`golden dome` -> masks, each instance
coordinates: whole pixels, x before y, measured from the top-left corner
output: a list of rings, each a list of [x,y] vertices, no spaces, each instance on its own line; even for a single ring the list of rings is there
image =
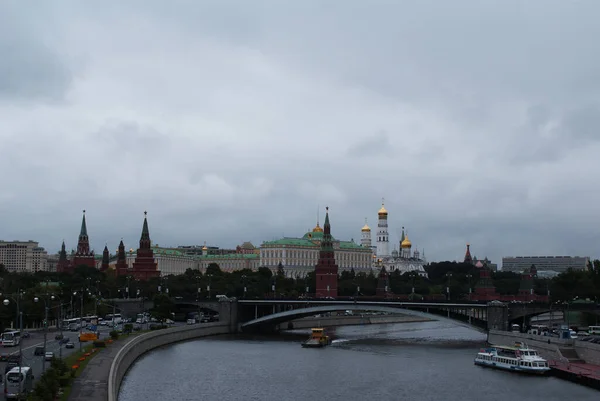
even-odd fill
[[[388,211],[385,209],[384,204],[382,201],[382,205],[379,211],[378,212],[379,215],[386,215],[386,216],[388,215]]]
[[[401,246],[403,248],[411,248],[412,245],[410,239],[409,241],[408,235],[406,235],[404,240],[402,241]]]
[[[320,226],[318,222],[317,221],[317,225],[313,228],[312,232],[323,232],[323,230]]]
[[[364,232],[370,232],[371,230],[367,223],[367,221],[365,218],[365,224],[362,228],[361,231]]]

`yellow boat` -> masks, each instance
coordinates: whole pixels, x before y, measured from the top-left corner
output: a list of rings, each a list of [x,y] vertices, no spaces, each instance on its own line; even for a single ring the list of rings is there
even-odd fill
[[[309,348],[321,348],[327,346],[331,344],[331,340],[328,336],[324,334],[324,328],[312,328],[311,337],[306,341],[302,343],[302,347]]]

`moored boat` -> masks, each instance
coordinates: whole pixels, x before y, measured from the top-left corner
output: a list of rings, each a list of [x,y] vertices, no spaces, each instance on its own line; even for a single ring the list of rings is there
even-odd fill
[[[548,373],[550,369],[547,361],[541,357],[536,351],[530,348],[524,343],[515,343],[515,346],[504,346],[494,345],[479,351],[474,361],[476,365],[517,372],[542,375]]]
[[[311,332],[311,336],[309,339],[302,343],[302,347],[309,348],[319,348],[327,346],[331,344],[331,340],[328,336],[324,334],[324,328],[312,328]]]

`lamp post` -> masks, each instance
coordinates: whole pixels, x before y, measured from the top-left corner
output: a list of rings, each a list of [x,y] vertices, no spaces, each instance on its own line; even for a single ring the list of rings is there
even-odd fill
[[[247,298],[246,297],[247,288],[246,285],[246,280],[247,276],[246,275],[242,275],[241,278],[242,278],[243,290],[243,299]]]
[[[17,315],[19,319],[19,331],[22,332],[23,330],[23,314],[20,307],[20,302],[23,293],[19,288],[18,293],[16,298],[11,298],[13,297],[4,295],[6,297],[3,301],[4,306],[8,306],[10,303],[10,299],[16,302],[17,310]],[[22,359],[22,342],[19,338],[19,352],[18,361],[19,373],[19,377],[21,377]],[[2,296],[1,292],[0,296]]]
[[[47,292],[46,295],[46,299],[42,300],[44,301],[45,310],[44,321],[44,340],[43,342],[44,356],[46,352],[47,339],[48,325],[48,320],[49,302],[54,300],[55,299],[54,294],[50,296]],[[34,302],[38,303],[40,301],[40,297],[34,297]],[[45,372],[45,360],[42,365],[42,372]]]
[[[449,272],[447,274],[446,272],[447,281],[447,285],[446,289],[447,295],[447,300],[450,301],[450,293],[449,280],[452,276],[452,274],[453,273]]]
[[[212,274],[207,274],[207,275],[209,279],[209,284],[207,285],[208,297],[209,302],[211,298],[211,282]]]
[[[82,323],[83,323],[81,319],[83,316],[83,310],[84,292],[82,288],[80,295],[81,299],[81,304],[80,315],[79,320],[80,318],[79,331],[79,336],[80,352],[82,349],[82,344],[81,340],[82,330]],[[77,292],[76,291],[72,293],[74,297],[77,296]],[[114,320],[114,314],[113,316],[113,322]]]
[[[469,301],[471,300],[471,296],[472,292],[471,283],[472,274],[468,274],[466,275],[468,282],[468,287]]]

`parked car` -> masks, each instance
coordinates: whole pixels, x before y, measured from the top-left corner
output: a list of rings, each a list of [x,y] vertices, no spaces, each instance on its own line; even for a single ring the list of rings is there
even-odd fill
[[[69,341],[69,342],[66,343],[65,348],[69,349],[73,349],[74,347],[74,343],[73,343]]]
[[[45,361],[51,361],[54,357],[54,356],[53,352],[46,352],[45,355]]]

